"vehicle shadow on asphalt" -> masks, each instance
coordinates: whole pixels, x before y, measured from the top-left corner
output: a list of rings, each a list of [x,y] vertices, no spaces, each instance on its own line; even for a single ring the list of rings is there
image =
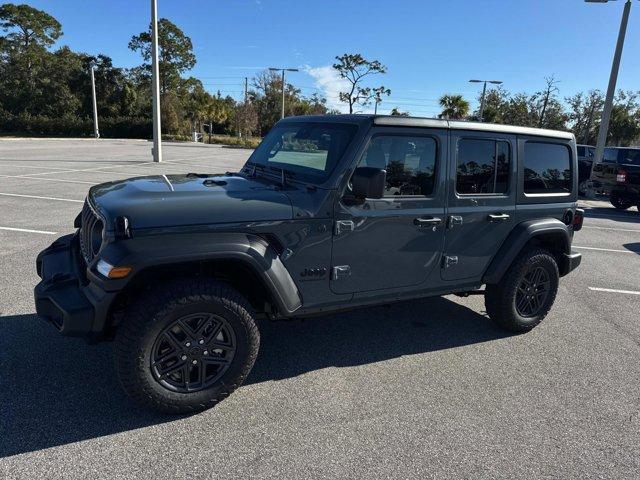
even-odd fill
[[[139,408],[126,397],[118,383],[112,361],[112,344],[87,345],[83,340],[64,338],[34,315],[0,316],[0,457],[9,456],[117,433],[175,420],[175,416],[160,415]],[[247,380],[248,384],[288,378],[327,367],[345,367],[373,363],[404,356],[429,352],[499,339],[509,335],[492,325],[487,317],[445,298],[437,297],[315,318],[273,323],[261,322],[261,351],[253,371]]]
[[[628,243],[622,245],[628,250],[639,255],[640,255],[640,242],[634,242],[632,243]]]
[[[640,213],[634,209],[623,211],[605,207],[594,207],[585,209],[585,217],[587,218],[591,217],[596,218],[607,218],[618,222],[640,224]]]

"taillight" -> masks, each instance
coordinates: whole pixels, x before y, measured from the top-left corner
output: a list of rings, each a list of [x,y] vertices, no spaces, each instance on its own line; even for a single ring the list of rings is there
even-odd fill
[[[616,181],[619,183],[626,183],[627,177],[627,172],[624,170],[619,170],[616,177]]]
[[[575,213],[574,214],[573,219],[571,224],[574,231],[578,231],[582,229],[584,217],[584,210],[582,209],[576,209]]]

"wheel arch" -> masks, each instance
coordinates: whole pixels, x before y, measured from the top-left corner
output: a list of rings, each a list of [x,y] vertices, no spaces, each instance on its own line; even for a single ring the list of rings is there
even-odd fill
[[[509,267],[523,250],[533,246],[543,248],[551,253],[556,260],[561,277],[569,272],[568,256],[571,252],[572,233],[569,227],[559,220],[555,219],[546,219],[523,222],[515,227],[504,242],[489,265],[483,277],[483,283],[490,284],[498,283]]]
[[[114,243],[114,249],[107,248],[102,256],[118,265],[132,265],[134,269],[131,278],[111,283],[110,288],[118,291],[110,308],[109,325],[118,324],[118,311],[126,307],[137,294],[155,283],[192,276],[199,276],[215,278],[228,283],[245,296],[257,311],[276,311],[285,315],[290,315],[302,306],[301,294],[275,249],[263,237],[247,234],[217,234],[207,236],[193,235],[177,239],[164,235],[160,241],[140,238],[122,242],[126,247]]]

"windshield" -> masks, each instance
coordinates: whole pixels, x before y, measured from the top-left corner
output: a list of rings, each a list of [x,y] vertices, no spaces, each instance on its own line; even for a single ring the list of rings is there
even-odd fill
[[[248,163],[285,171],[292,174],[294,178],[312,182],[321,182],[327,179],[344,153],[352,139],[357,129],[356,125],[332,123],[301,122],[276,125],[268,134],[249,159]]]

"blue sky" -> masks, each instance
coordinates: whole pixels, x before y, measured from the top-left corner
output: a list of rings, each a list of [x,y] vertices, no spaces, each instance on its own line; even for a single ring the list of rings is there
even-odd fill
[[[388,65],[388,74],[375,80],[392,89],[392,94],[380,109],[383,113],[396,106],[415,115],[432,116],[438,114],[437,98],[444,93],[461,93],[476,105],[477,85],[466,83],[471,78],[503,80],[506,89],[513,92],[533,92],[543,87],[544,77],[553,74],[560,80],[560,95],[564,97],[581,90],[606,87],[624,0],[602,4],[588,4],[580,0],[190,0],[159,0],[159,16],[170,18],[192,38],[199,63],[190,74],[201,79],[208,89],[240,98],[243,79],[268,66],[295,66],[305,71],[291,74],[289,80],[306,94],[325,93],[332,104],[339,86],[329,67],[337,54],[357,52]],[[149,0],[34,0],[25,2],[50,13],[62,23],[64,34],[59,43],[90,54],[104,53],[112,57],[116,65],[128,67],[141,63],[139,57],[126,48],[131,36],[145,29],[149,21]],[[618,84],[619,88],[640,90],[640,1],[634,1]]]

